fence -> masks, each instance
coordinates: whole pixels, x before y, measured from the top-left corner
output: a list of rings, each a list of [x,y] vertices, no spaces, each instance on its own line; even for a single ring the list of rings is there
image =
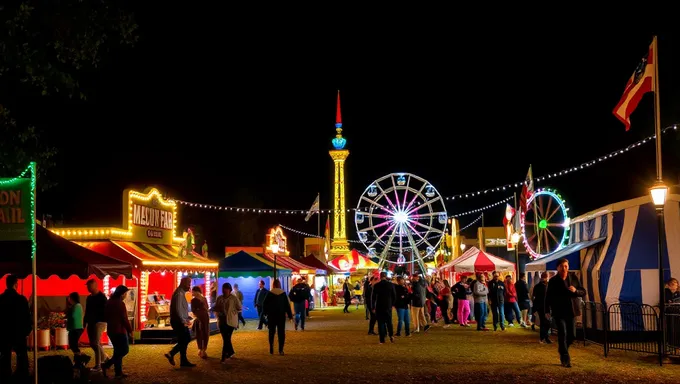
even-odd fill
[[[617,303],[606,307],[600,303],[586,302],[582,306],[581,324],[579,328],[579,332],[584,344],[591,343],[602,345],[605,357],[613,350],[619,350],[660,355],[660,361],[663,355],[680,355],[680,306],[668,306],[665,317],[666,343],[667,347],[664,354],[660,354],[660,323],[658,307],[653,307],[645,304],[629,303]]]

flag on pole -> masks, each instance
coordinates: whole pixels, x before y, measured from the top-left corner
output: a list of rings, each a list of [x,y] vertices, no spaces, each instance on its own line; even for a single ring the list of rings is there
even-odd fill
[[[614,109],[613,113],[617,119],[621,121],[625,126],[627,132],[630,128],[630,116],[634,111],[645,93],[654,91],[654,82],[656,74],[654,64],[654,48],[656,45],[656,36],[649,48],[647,55],[644,56],[627,83],[622,96],[620,100]]]
[[[511,205],[506,203],[506,207],[505,214],[503,220],[503,225],[506,226],[511,222],[515,214],[515,210]]]
[[[530,165],[520,196],[520,207],[519,207],[521,211],[526,212],[527,202],[533,193],[534,191],[534,187],[532,171],[532,166]]]
[[[309,221],[309,220],[315,213],[319,213],[319,196],[318,194],[310,209],[306,217],[305,216],[305,221]]]

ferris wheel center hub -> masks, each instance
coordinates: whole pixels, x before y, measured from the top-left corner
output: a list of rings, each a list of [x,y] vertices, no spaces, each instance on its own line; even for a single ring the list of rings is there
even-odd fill
[[[539,224],[539,228],[542,229],[546,229],[548,225],[546,220],[545,219],[541,219],[543,220],[540,220]]]
[[[394,220],[399,223],[406,223],[408,220],[408,216],[406,212],[401,211],[397,211],[394,215]]]

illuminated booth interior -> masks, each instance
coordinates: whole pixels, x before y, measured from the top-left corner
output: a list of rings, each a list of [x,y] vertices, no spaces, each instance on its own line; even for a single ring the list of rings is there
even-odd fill
[[[141,192],[126,189],[123,194],[123,228],[108,227],[102,228],[52,228],[51,231],[95,252],[131,264],[135,285],[126,284],[133,292],[135,313],[133,326],[136,339],[144,343],[160,343],[171,342],[173,335],[169,322],[169,305],[172,294],[182,277],[202,276],[201,281],[194,278],[192,282],[202,287],[209,305],[211,284],[217,272],[218,264],[193,251],[194,247],[193,233],[189,230],[181,237],[176,236],[177,218],[177,207],[174,201],[164,199],[157,189],[151,188]],[[211,330],[216,331],[216,323],[212,322]]]
[[[271,289],[271,285],[274,274],[274,263],[266,258],[262,256],[262,248],[258,247],[226,247],[226,257],[219,262],[218,296],[221,292],[221,286],[228,282],[233,285],[238,284],[240,291],[244,294],[243,305],[243,316],[247,319],[253,319],[257,318],[257,312],[253,305],[254,300],[258,287],[260,281],[264,281],[266,289]],[[276,264],[276,276],[282,283],[282,289],[287,292],[290,287],[286,285],[290,278],[292,271],[280,264]]]

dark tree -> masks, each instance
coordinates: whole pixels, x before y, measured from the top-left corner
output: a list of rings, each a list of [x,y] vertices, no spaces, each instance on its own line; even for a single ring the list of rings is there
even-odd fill
[[[52,96],[61,95],[70,98],[86,99],[86,93],[79,81],[83,74],[95,71],[110,53],[112,47],[131,46],[138,40],[137,27],[132,14],[125,11],[118,5],[122,2],[105,0],[15,1],[9,0],[0,4],[0,90],[0,131],[4,137],[0,142],[0,175],[11,176],[23,170],[29,161],[38,161],[39,176],[45,176],[54,163],[56,150],[45,143],[44,136],[33,126],[15,121],[9,114],[9,110],[17,101],[26,102],[19,94],[28,98],[33,95]],[[43,189],[51,186],[49,182],[40,184]],[[45,177],[40,177],[38,181],[44,181]]]

